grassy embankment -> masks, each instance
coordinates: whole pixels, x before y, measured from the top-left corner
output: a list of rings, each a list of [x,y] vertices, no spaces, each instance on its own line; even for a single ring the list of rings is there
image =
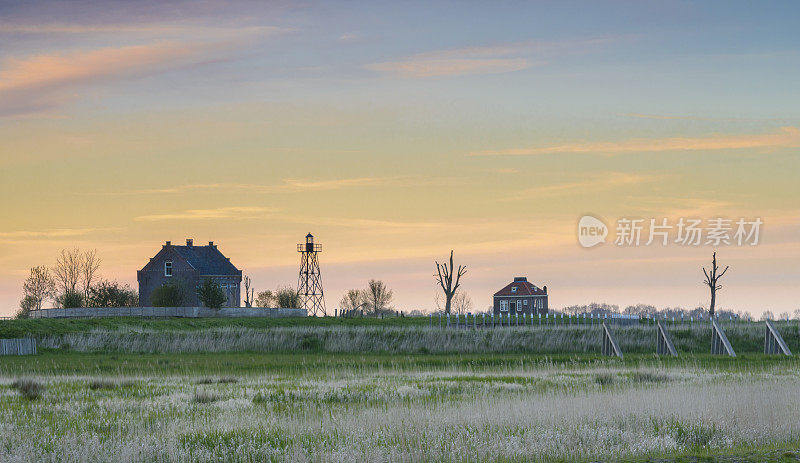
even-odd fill
[[[43,351],[56,349],[65,351],[130,353],[264,352],[277,353],[304,352],[422,354],[453,354],[510,353],[543,354],[598,353],[601,343],[601,331],[598,325],[499,327],[483,329],[428,328],[427,318],[409,318],[368,319],[305,318],[301,319],[182,319],[152,320],[133,318],[117,318],[74,320],[19,320],[0,322],[0,337],[34,336]],[[709,351],[711,336],[709,325],[681,324],[667,327],[680,354],[703,354]],[[644,354],[654,352],[656,343],[655,327],[646,325],[611,327],[624,354]],[[741,322],[724,326],[736,354],[763,352],[764,327],[762,323]],[[800,325],[796,322],[782,322],[777,325],[790,349],[800,353]]]

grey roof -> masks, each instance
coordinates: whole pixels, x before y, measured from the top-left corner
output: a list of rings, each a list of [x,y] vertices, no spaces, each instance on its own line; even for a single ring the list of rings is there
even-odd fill
[[[214,245],[202,246],[181,246],[171,245],[171,247],[180,255],[194,268],[199,271],[199,275],[240,275],[241,271],[234,266]]]

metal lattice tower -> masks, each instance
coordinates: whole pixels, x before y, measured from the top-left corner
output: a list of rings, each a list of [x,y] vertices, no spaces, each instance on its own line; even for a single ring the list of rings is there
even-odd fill
[[[315,244],[313,235],[310,232],[306,237],[306,242],[297,245],[298,252],[301,253],[301,260],[298,281],[298,293],[300,300],[300,306],[306,309],[310,315],[319,316],[317,315],[325,316],[326,312],[319,263],[318,254],[322,252],[322,248],[321,244]]]

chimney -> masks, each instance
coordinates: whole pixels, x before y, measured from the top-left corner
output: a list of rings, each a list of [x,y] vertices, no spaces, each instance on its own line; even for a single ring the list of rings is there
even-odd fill
[[[209,241],[208,244],[210,246],[214,246],[214,242],[213,241]]]
[[[191,247],[193,246],[193,239],[186,239],[186,246]]]
[[[166,241],[166,242],[165,246],[169,246],[171,245],[171,241]]]

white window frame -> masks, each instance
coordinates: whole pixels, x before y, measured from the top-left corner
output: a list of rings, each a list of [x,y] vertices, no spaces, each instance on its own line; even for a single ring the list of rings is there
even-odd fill
[[[517,289],[517,287],[512,287],[511,290],[514,293],[516,293]]]
[[[171,261],[165,261],[164,266],[164,276],[167,277],[172,277],[173,275],[173,262]]]
[[[510,309],[509,308],[508,300],[501,300],[500,303],[500,311],[502,312],[506,312]]]
[[[516,309],[518,312],[522,311],[522,300],[520,299],[518,299],[516,305]]]

